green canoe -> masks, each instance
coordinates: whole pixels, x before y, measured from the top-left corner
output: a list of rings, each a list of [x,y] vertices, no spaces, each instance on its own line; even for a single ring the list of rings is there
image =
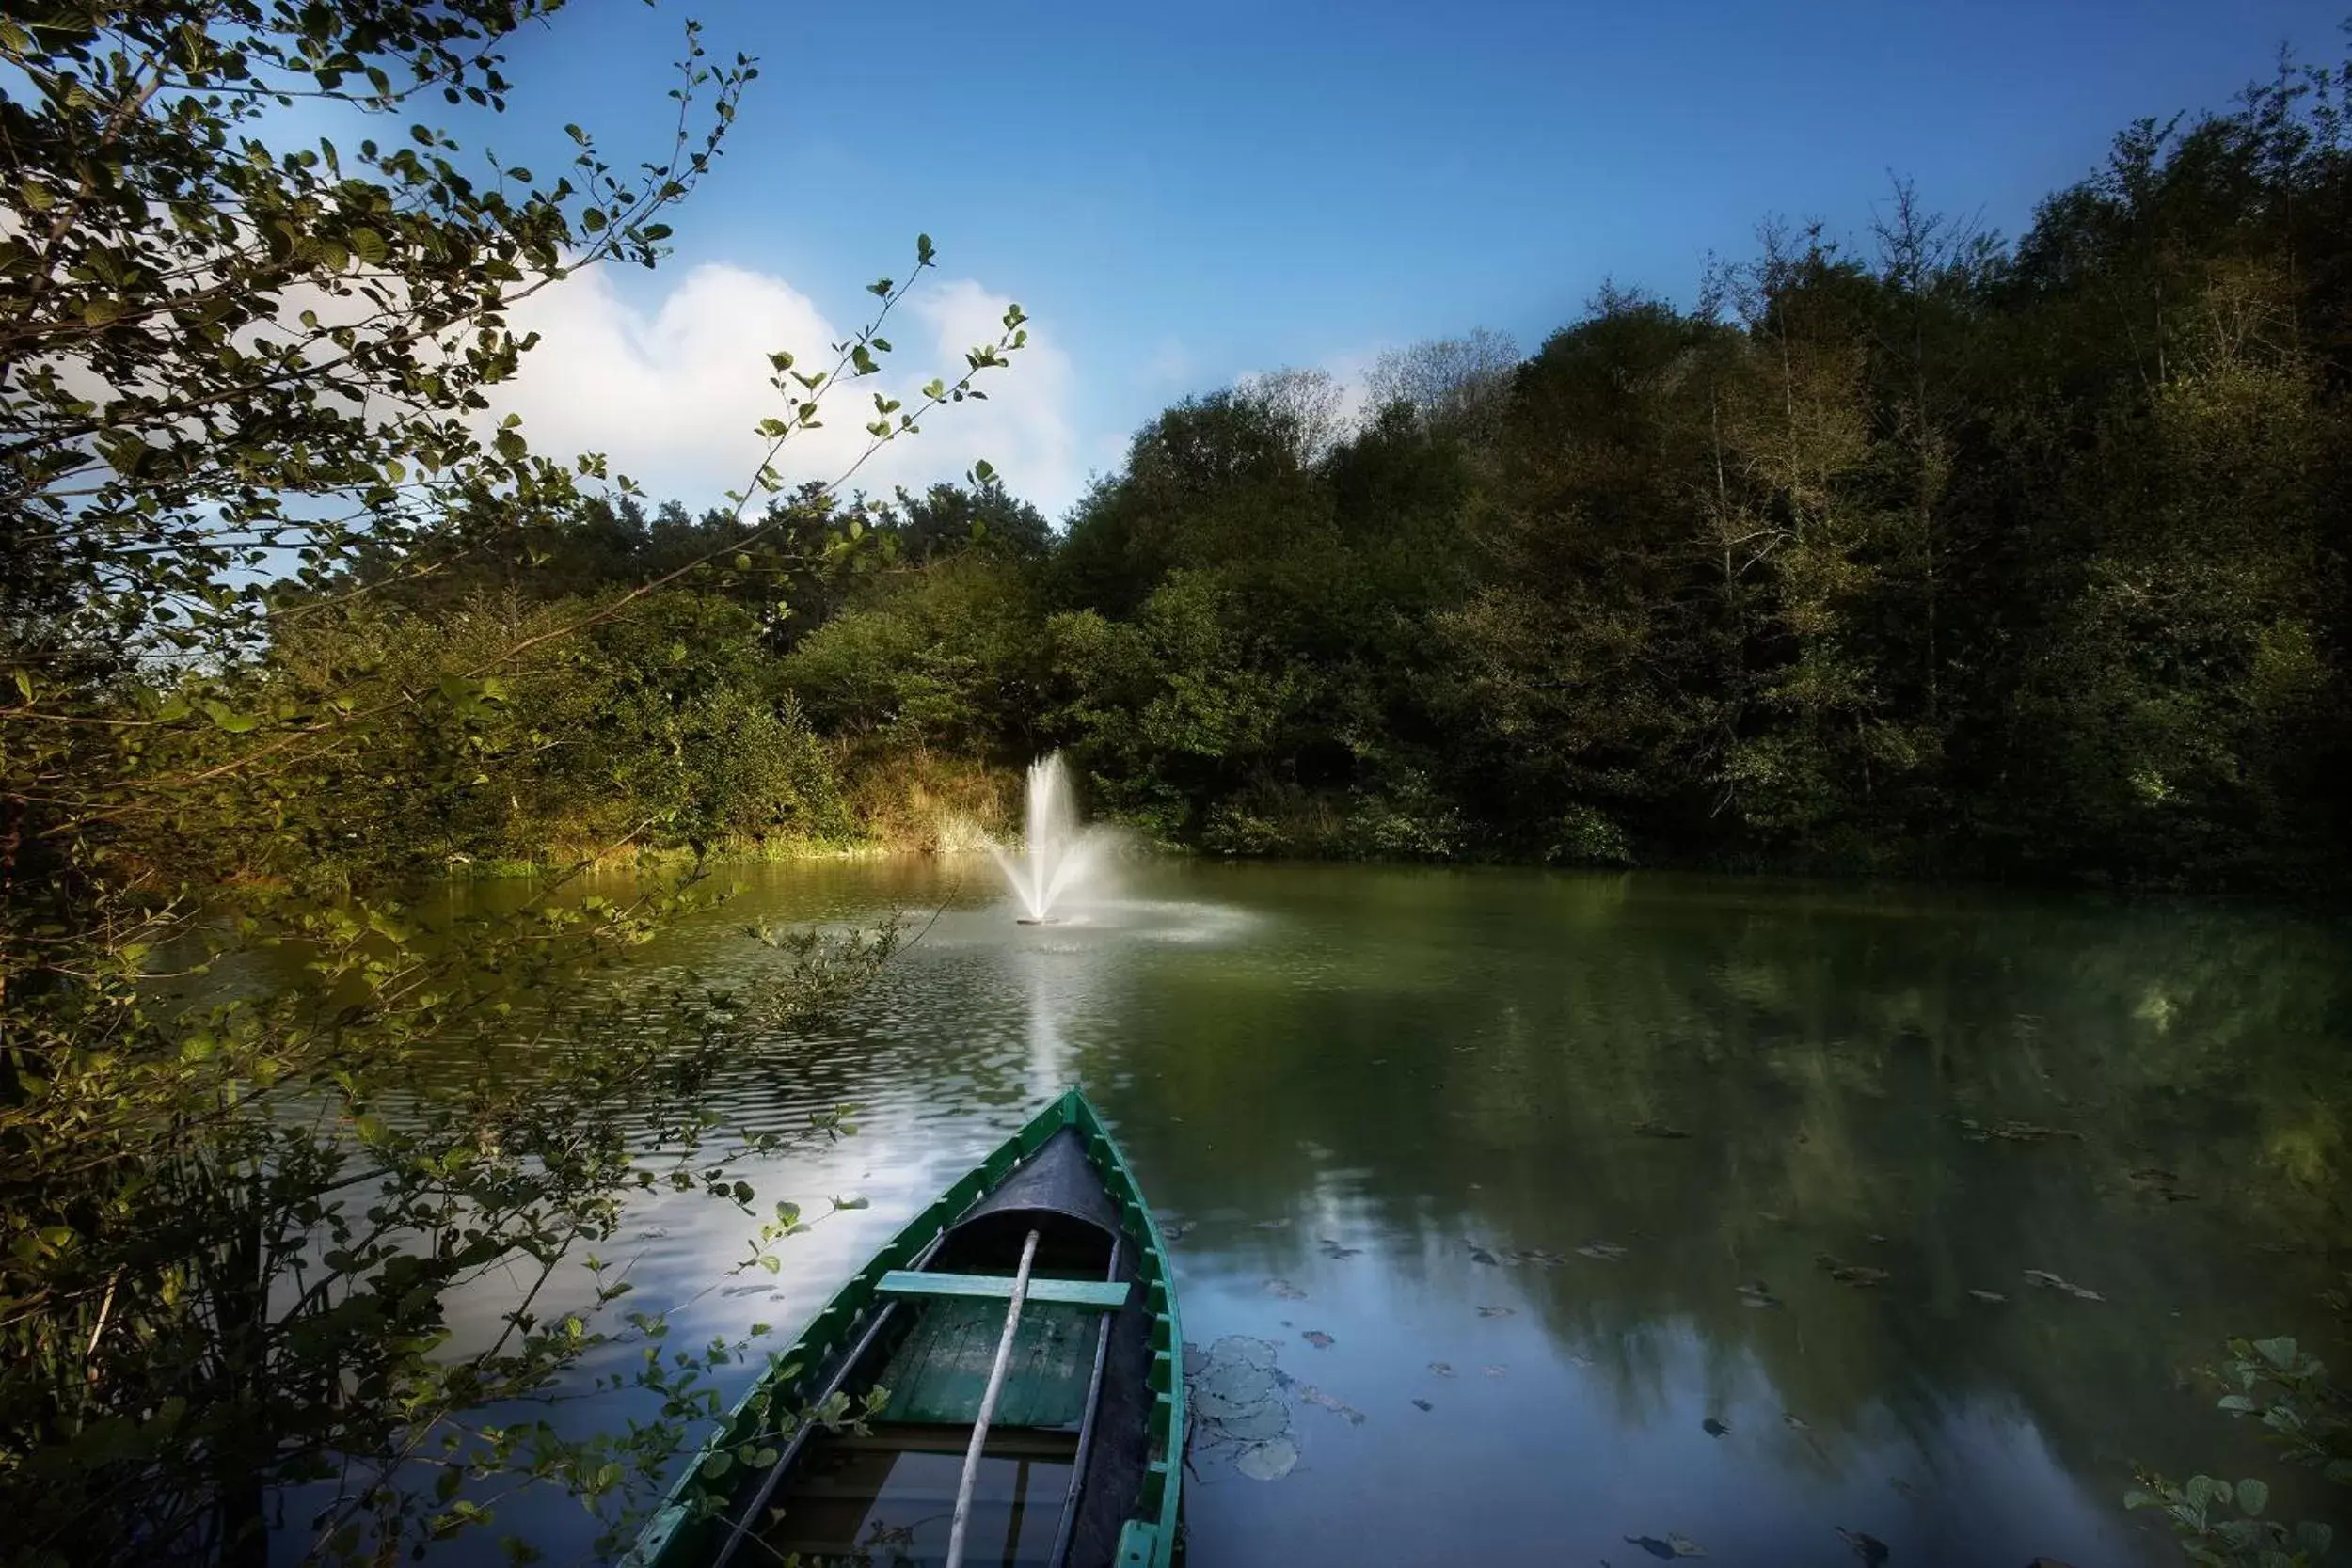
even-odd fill
[[[838,1291],[737,1408],[664,1501],[624,1562],[626,1568],[771,1568],[781,1563],[944,1563],[960,1489],[967,1492],[964,1568],[1168,1568],[1175,1547],[1185,1422],[1181,1329],[1166,1250],[1131,1173],[1090,1103],[1073,1087],[922,1212]],[[796,1420],[840,1394],[851,1412],[875,1404],[862,1429]],[[968,1482],[964,1462],[993,1374],[1000,1389]],[[1030,1259],[1022,1312],[1007,1331],[1009,1300],[1025,1257]]]

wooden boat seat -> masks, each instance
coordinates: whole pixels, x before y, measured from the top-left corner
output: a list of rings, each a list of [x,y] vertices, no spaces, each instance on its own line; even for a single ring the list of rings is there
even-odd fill
[[[1013,1280],[1009,1276],[895,1270],[883,1274],[876,1288],[883,1295],[978,1298],[1009,1301]],[[1127,1304],[1132,1282],[1031,1278],[1026,1296],[1031,1303],[1071,1306],[1098,1310],[1117,1310]]]

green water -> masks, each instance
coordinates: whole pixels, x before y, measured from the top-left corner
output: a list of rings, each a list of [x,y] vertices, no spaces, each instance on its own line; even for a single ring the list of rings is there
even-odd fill
[[[1662,876],[1158,863],[1125,867],[1117,898],[1063,926],[1015,927],[984,863],[753,867],[735,905],[644,951],[645,964],[727,979],[774,958],[738,934],[745,920],[856,919],[897,908],[937,918],[835,1034],[749,1061],[720,1097],[736,1120],[778,1128],[844,1100],[866,1107],[859,1137],[761,1172],[762,1198],[868,1197],[796,1243],[784,1278],[727,1274],[746,1224],[703,1199],[669,1199],[643,1212],[628,1241],[641,1303],[678,1302],[685,1339],[764,1320],[788,1331],[902,1219],[1068,1081],[1083,1083],[1115,1128],[1174,1244],[1186,1338],[1254,1335],[1279,1342],[1298,1463],[1278,1481],[1253,1481],[1221,1453],[1197,1455],[1184,1509],[1192,1564],[1645,1563],[1643,1538],[1687,1537],[1721,1565],[1853,1562],[1840,1528],[1886,1542],[1895,1566],[2175,1561],[2153,1525],[2119,1508],[2133,1465],[2278,1473],[2192,1377],[2228,1334],[2320,1333],[2319,1291],[2342,1272],[2352,1059],[2352,939],[2342,923],[2224,907]],[[2038,1269],[2089,1294],[2033,1283]]]

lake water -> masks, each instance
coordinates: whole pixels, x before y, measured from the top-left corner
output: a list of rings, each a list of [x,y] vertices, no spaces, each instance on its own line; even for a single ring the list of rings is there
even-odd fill
[[[2230,1334],[2325,1336],[2320,1292],[2342,1273],[2352,1083],[2352,941],[2342,923],[2227,907],[1681,876],[1151,863],[1124,866],[1117,897],[1064,926],[1016,927],[984,861],[746,867],[734,903],[644,951],[648,968],[730,980],[778,960],[739,933],[746,921],[864,920],[896,908],[930,926],[832,1035],[750,1059],[721,1094],[736,1120],[783,1130],[841,1101],[862,1106],[859,1135],[755,1171],[763,1201],[867,1198],[789,1243],[784,1275],[735,1273],[750,1223],[702,1197],[657,1199],[634,1216],[623,1249],[642,1305],[674,1305],[684,1342],[767,1321],[787,1335],[901,1221],[1067,1083],[1088,1088],[1170,1228],[1186,1338],[1272,1339],[1292,1386],[1295,1468],[1258,1481],[1219,1452],[1195,1454],[1184,1513],[1192,1565],[1645,1564],[1678,1536],[1724,1567],[1859,1561],[1841,1528],[1884,1542],[1892,1568],[2019,1568],[2039,1556],[2083,1567],[2177,1561],[2162,1531],[2119,1506],[2135,1465],[2284,1478],[2195,1375]],[[532,1529],[560,1560],[577,1509]]]

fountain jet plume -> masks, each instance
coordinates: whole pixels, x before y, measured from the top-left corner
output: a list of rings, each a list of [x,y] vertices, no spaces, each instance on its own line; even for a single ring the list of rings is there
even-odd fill
[[[1017,851],[991,840],[987,847],[1023,910],[1022,924],[1047,924],[1056,919],[1055,909],[1085,886],[1102,859],[1109,835],[1080,824],[1066,768],[1057,752],[1034,761],[1027,772],[1024,842]]]

